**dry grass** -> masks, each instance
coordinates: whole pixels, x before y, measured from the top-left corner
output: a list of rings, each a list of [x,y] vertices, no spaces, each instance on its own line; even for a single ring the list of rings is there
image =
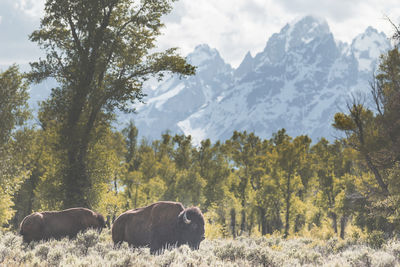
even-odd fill
[[[280,266],[395,266],[400,265],[400,241],[394,240],[386,241],[379,249],[363,241],[349,240],[340,241],[335,238],[326,241],[308,238],[296,238],[284,240],[279,237],[259,238],[239,238],[235,240],[222,239],[210,240],[205,240],[197,251],[192,251],[186,246],[167,250],[161,255],[154,256],[149,254],[149,248],[133,249],[124,244],[117,248],[113,246],[109,231],[105,231],[100,235],[90,230],[71,240],[65,239],[59,241],[53,240],[46,242],[38,242],[27,245],[22,243],[21,237],[10,232],[0,232],[0,266],[150,266]]]

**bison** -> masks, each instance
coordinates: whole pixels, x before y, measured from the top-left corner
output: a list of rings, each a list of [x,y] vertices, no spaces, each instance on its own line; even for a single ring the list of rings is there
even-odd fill
[[[24,218],[20,225],[20,233],[23,237],[24,242],[28,243],[32,241],[45,240],[52,238],[59,239],[65,237],[71,238],[76,236],[78,232],[91,228],[101,231],[105,226],[105,221],[102,215],[86,208],[72,208],[61,211],[54,211],[36,212],[29,215]]]
[[[193,249],[198,249],[201,241],[204,240],[204,218],[199,208],[193,207],[185,209],[181,203],[177,202],[172,202],[164,201],[152,204],[148,206],[127,211],[121,214],[114,222],[112,228],[112,238],[115,245],[125,241],[130,245],[134,247],[149,246],[152,254],[156,253],[168,246],[175,245],[179,246],[187,243]]]

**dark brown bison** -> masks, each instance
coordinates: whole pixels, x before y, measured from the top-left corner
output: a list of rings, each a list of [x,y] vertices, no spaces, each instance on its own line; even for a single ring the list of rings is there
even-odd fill
[[[201,241],[204,240],[204,218],[199,208],[193,207],[185,209],[181,203],[177,202],[157,202],[146,207],[130,210],[123,213],[116,219],[112,227],[112,238],[114,243],[118,244],[124,241],[135,247],[145,246],[149,246],[151,253],[155,253],[170,245],[175,245],[179,246],[187,243],[192,249],[198,249]]]
[[[89,228],[93,228],[101,231],[101,229],[105,227],[105,221],[102,215],[86,208],[72,208],[61,211],[54,211],[36,212],[25,217],[20,225],[20,233],[23,237],[24,242],[28,242],[42,240],[47,240],[51,238],[59,239],[65,237],[75,237],[79,231],[85,230]]]

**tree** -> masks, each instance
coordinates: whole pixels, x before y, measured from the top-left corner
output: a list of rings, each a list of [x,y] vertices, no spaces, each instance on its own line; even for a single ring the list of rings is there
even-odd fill
[[[273,139],[277,153],[276,164],[275,166],[276,170],[276,174],[280,180],[280,188],[282,193],[285,210],[284,211],[285,217],[284,238],[288,237],[290,228],[290,223],[293,216],[293,205],[296,201],[300,201],[298,192],[304,187],[300,174],[301,164],[304,160],[303,159],[308,152],[311,141],[307,136],[302,136],[296,137],[293,141],[286,133],[285,129],[283,129],[274,134]]]
[[[133,199],[133,207],[136,208],[137,200],[137,188],[140,182],[136,174],[138,170],[140,162],[139,163],[139,158],[137,146],[138,129],[134,125],[133,121],[130,121],[129,125],[121,132],[124,134],[127,152],[125,158],[127,165],[127,171],[126,175],[122,179],[122,183],[126,186],[125,191],[127,201],[125,207],[127,209],[131,208],[131,203]],[[133,198],[132,194],[132,190],[134,185],[135,187],[135,194]]]
[[[348,110],[349,114],[340,113],[336,113],[334,119],[335,121],[333,125],[336,129],[346,132],[347,138],[347,144],[359,152],[359,154],[363,159],[365,163],[374,175],[376,182],[380,191],[384,196],[389,194],[387,182],[383,176],[375,157],[379,152],[381,146],[385,141],[382,135],[382,130],[376,122],[375,116],[372,111],[366,108],[357,99],[353,98],[353,102],[348,104]]]
[[[234,164],[235,174],[237,177],[239,182],[234,185],[234,191],[241,204],[241,218],[240,229],[241,233],[250,232],[251,230],[249,226],[250,224],[248,220],[249,218],[248,214],[251,210],[249,206],[249,198],[251,195],[251,183],[254,182],[255,177],[253,175],[256,162],[255,161],[256,156],[261,152],[261,142],[259,138],[252,133],[248,134],[246,131],[240,132],[235,131],[230,139],[225,142],[225,149],[231,160]]]
[[[186,63],[185,59],[179,56],[174,48],[162,52],[150,53],[155,46],[156,37],[160,35],[160,30],[163,25],[160,18],[171,11],[174,0],[164,0],[160,1],[146,0],[47,0],[45,4],[45,14],[41,21],[40,28],[30,35],[30,40],[37,43],[47,53],[45,58],[31,64],[30,78],[34,83],[50,77],[57,79],[59,87],[53,89],[50,98],[42,104],[41,109],[46,117],[59,123],[62,146],[67,155],[66,167],[63,173],[63,207],[82,206],[90,206],[86,193],[92,184],[87,165],[89,146],[99,140],[94,129],[100,125],[109,124],[117,108],[128,113],[134,111],[133,104],[143,98],[142,85],[151,75],[160,79],[168,72],[189,75],[194,73],[194,67]]]
[[[23,128],[16,132],[16,127],[21,127],[29,117],[29,113],[27,105],[28,94],[27,91],[27,83],[25,82],[16,65],[13,65],[0,74],[0,227],[12,217],[14,211],[11,208],[13,204],[12,198],[14,194],[18,189],[21,182],[27,177],[28,173],[24,165],[23,156],[30,148],[26,133]],[[27,146],[19,146],[18,140],[19,140]]]
[[[24,217],[30,214],[35,210],[40,209],[38,197],[35,192],[42,176],[45,168],[44,164],[50,163],[44,161],[48,158],[45,144],[50,140],[49,136],[45,136],[41,130],[30,129],[18,134],[15,142],[18,146],[29,147],[28,151],[24,151],[23,158],[24,164],[29,172],[29,176],[22,182],[20,187],[13,197],[14,208],[16,212],[13,217],[12,222],[13,226],[16,230]],[[47,168],[52,168],[48,165],[46,165]],[[55,194],[55,191],[51,192]]]
[[[317,178],[317,188],[318,190],[314,200],[316,201],[318,207],[320,207],[323,213],[327,215],[332,221],[332,228],[335,233],[338,233],[338,219],[341,214],[342,218],[348,215],[344,208],[344,202],[346,176],[345,176],[351,172],[351,159],[345,155],[343,146],[341,142],[335,140],[334,144],[330,144],[326,139],[323,138],[311,148],[311,153],[313,154],[314,166],[313,166],[316,172]],[[341,231],[343,226],[342,224]]]
[[[396,31],[393,38],[397,43],[394,48],[381,56],[380,64],[371,84],[372,99],[375,103],[375,112],[367,108],[358,98],[348,105],[348,114],[336,113],[334,127],[346,133],[347,137],[346,142],[356,150],[363,162],[362,169],[367,169],[372,173],[375,180],[373,184],[368,173],[362,175],[362,185],[356,189],[363,195],[362,202],[357,211],[356,221],[358,225],[366,226],[368,230],[378,229],[392,234],[395,229],[400,230],[400,219],[398,207],[400,203],[399,169],[400,163],[400,58],[399,48],[400,33],[399,29],[392,23]]]
[[[23,79],[23,75],[19,73],[19,68],[15,65],[13,65],[0,74],[0,147],[5,145],[9,141],[12,132],[16,126],[22,126],[29,116],[27,101],[29,96],[27,90],[27,83]]]
[[[373,83],[371,83],[371,89],[377,112],[375,121],[381,130],[380,133],[382,136],[381,146],[378,153],[375,158],[380,168],[390,169],[400,162],[400,54],[399,52],[398,45],[392,50],[388,51],[388,53],[382,56],[378,75],[376,75]]]
[[[131,120],[127,128],[123,129],[122,133],[123,133],[126,138],[126,146],[127,150],[126,157],[126,161],[128,164],[128,171],[133,171],[138,169],[138,158],[137,160],[138,155],[137,154],[138,130],[134,124]]]
[[[228,190],[228,179],[231,173],[231,171],[225,158],[222,151],[222,146],[218,141],[215,145],[211,145],[211,141],[207,139],[202,141],[200,146],[196,152],[196,162],[199,166],[199,174],[206,182],[204,189],[204,195],[205,199],[204,208],[205,212],[209,208],[214,204],[214,205],[222,206],[222,200],[226,197]]]

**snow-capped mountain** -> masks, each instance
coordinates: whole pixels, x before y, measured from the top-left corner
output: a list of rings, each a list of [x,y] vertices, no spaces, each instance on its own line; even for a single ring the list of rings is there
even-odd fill
[[[233,70],[231,66],[225,63],[216,49],[212,49],[206,45],[198,45],[193,53],[189,54],[187,58],[189,62],[197,67],[195,76],[185,79],[180,79],[174,76],[166,80],[158,87],[151,89],[147,88],[146,93],[149,95],[144,99],[145,103],[137,108],[138,114],[133,117],[135,123],[139,130],[141,136],[149,137],[151,139],[156,139],[160,137],[162,132],[169,130],[174,133],[185,133],[184,126],[178,125],[178,123],[185,120],[189,117],[197,112],[210,103],[216,102],[221,95],[233,85]]]
[[[195,144],[208,137],[213,141],[224,140],[231,137],[234,130],[242,131],[247,130],[263,138],[268,138],[280,129],[285,128],[290,136],[306,134],[316,141],[322,137],[333,139],[336,133],[331,126],[335,112],[343,111],[351,93],[358,92],[369,92],[369,82],[372,78],[372,71],[377,67],[379,55],[390,48],[390,42],[385,35],[370,27],[363,33],[354,38],[351,44],[336,41],[324,19],[308,16],[286,25],[279,33],[273,34],[267,42],[265,49],[253,57],[249,52],[238,68],[234,69],[222,59],[217,50],[204,45],[197,46],[188,57],[189,63],[198,66],[196,75],[185,79],[171,77],[158,87],[147,90],[146,104],[140,106],[133,118],[141,136],[153,139],[159,139],[162,132],[169,130],[173,133],[182,133],[193,136]]]

